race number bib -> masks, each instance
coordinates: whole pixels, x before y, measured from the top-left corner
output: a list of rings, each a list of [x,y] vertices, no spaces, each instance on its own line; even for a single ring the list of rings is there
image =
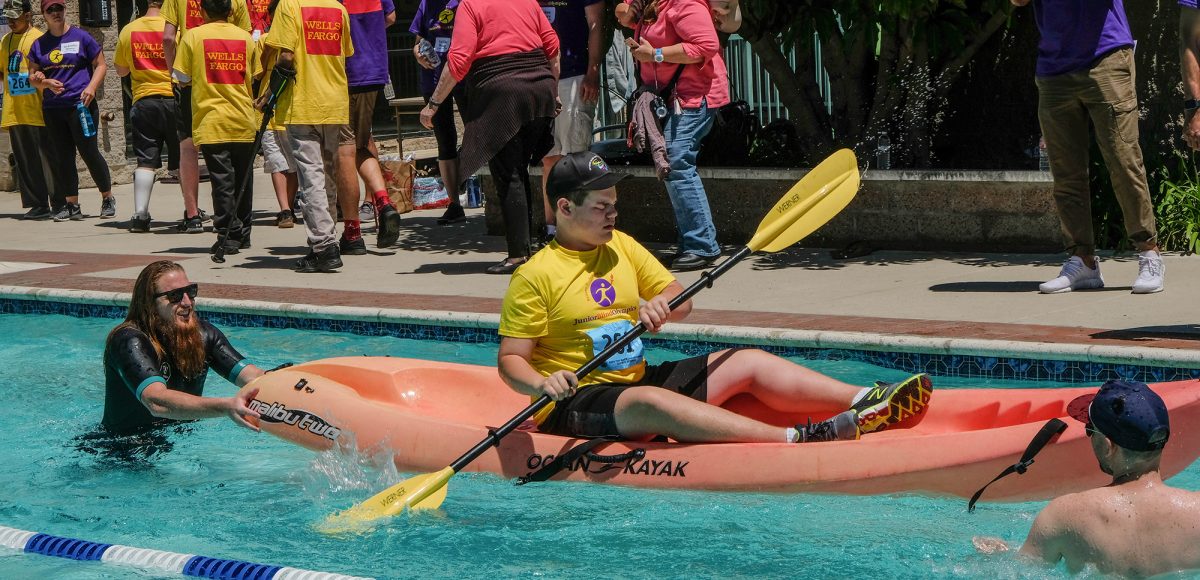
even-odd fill
[[[28,73],[11,73],[7,75],[7,89],[10,95],[15,96],[21,96],[33,94],[37,91],[31,85]]]
[[[556,11],[556,7],[542,7],[542,10],[550,24],[554,24],[555,20]]]
[[[628,320],[620,320],[591,330],[585,331],[593,343],[593,357],[597,356],[606,348],[619,340],[634,329],[632,325]],[[607,359],[600,368],[609,371],[621,371],[637,365],[644,360],[644,347],[640,338],[636,338],[626,346]]]

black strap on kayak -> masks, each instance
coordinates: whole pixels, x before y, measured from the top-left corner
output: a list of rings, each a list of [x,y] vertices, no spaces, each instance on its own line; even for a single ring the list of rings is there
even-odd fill
[[[1067,424],[1059,419],[1055,418],[1048,421],[1037,433],[1031,441],[1022,455],[1019,462],[1008,467],[992,480],[977,491],[970,500],[968,506],[968,512],[973,513],[976,503],[987,488],[993,483],[1013,473],[1024,474],[1029,466],[1034,463],[1034,458],[1042,449],[1059,435],[1067,428]]]
[[[638,448],[625,453],[614,455],[598,455],[591,451],[600,445],[609,443],[619,440],[614,437],[601,437],[583,442],[556,457],[551,461],[545,464],[537,471],[517,479],[515,485],[523,485],[527,483],[546,481],[567,467],[574,464],[579,458],[585,456],[592,462],[611,464],[623,462],[632,459],[640,459],[644,457],[645,453],[644,449]]]

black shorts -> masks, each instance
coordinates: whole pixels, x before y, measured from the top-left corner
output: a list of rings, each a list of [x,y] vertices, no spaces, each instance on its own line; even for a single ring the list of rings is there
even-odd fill
[[[177,122],[177,133],[179,141],[183,141],[192,138],[191,86],[176,88],[177,112],[176,118]]]
[[[640,386],[653,386],[667,389],[701,401],[707,400],[708,354],[646,367],[645,377],[635,385],[605,383],[583,387],[572,398],[557,402],[554,409],[538,427],[541,432],[567,436],[592,438],[601,437],[622,437],[617,429],[614,410],[617,399],[624,390]]]
[[[167,166],[171,171],[179,167],[179,139],[176,126],[177,107],[173,97],[149,96],[140,99],[133,104],[130,113],[133,148],[139,167],[156,169],[161,167],[162,148],[166,148],[168,160]]]

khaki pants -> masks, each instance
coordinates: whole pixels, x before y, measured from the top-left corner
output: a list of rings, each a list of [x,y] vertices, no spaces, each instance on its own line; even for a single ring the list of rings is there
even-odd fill
[[[1036,79],[1039,92],[1039,119],[1054,181],[1054,198],[1067,242],[1079,253],[1093,254],[1095,250],[1088,171],[1089,165],[1088,120],[1094,125],[1096,138],[1109,172],[1117,200],[1121,207],[1127,234],[1140,251],[1156,246],[1156,226],[1139,141],[1138,119],[1133,50],[1125,48],[1113,52],[1099,60],[1091,69]]]

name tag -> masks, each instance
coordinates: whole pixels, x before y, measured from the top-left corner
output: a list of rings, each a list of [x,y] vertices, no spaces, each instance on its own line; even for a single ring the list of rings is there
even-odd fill
[[[74,41],[60,44],[60,52],[64,54],[78,54],[80,49],[80,41]]]
[[[435,39],[434,48],[435,52],[446,54],[450,49],[451,41],[451,37],[439,37]]]
[[[542,11],[543,11],[548,21],[552,24],[555,22],[556,7],[542,7]]]
[[[31,85],[28,73],[11,73],[7,75],[7,88],[10,95],[15,96],[21,96],[33,94],[37,91]]]
[[[597,356],[606,348],[619,340],[634,329],[632,325],[628,320],[620,320],[591,330],[585,331],[593,343],[593,357]],[[636,338],[632,342],[610,357],[605,362],[600,368],[603,370],[616,371],[624,370],[637,365],[644,360],[644,347],[640,338]]]

